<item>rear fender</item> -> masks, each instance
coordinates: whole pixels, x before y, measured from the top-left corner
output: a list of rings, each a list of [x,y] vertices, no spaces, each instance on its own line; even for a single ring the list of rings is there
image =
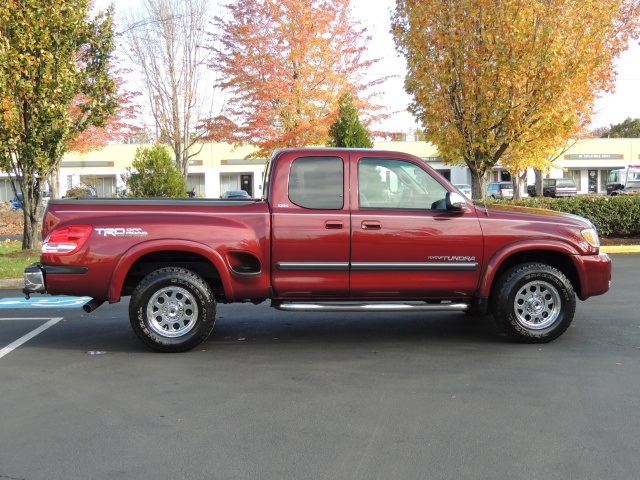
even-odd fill
[[[222,282],[226,297],[230,299],[234,298],[233,288],[228,269],[221,255],[216,251],[200,243],[186,240],[171,240],[163,239],[161,240],[154,240],[137,244],[125,252],[118,262],[114,270],[109,287],[108,294],[108,302],[113,303],[118,302],[121,297],[121,292],[126,278],[131,268],[137,260],[146,255],[157,252],[166,251],[177,251],[188,252],[200,255],[209,260],[219,273]]]

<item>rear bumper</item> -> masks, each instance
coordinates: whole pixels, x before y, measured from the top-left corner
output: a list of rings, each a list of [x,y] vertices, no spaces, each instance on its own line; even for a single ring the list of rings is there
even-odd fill
[[[45,272],[43,266],[37,262],[26,267],[23,273],[24,281],[25,286],[22,291],[29,299],[29,295],[33,293],[46,293],[45,276]]]
[[[87,273],[88,267],[63,266],[45,266],[40,263],[35,263],[26,267],[23,273],[24,283],[25,285],[22,291],[28,298],[30,294],[37,293],[47,293],[47,275],[83,275]]]

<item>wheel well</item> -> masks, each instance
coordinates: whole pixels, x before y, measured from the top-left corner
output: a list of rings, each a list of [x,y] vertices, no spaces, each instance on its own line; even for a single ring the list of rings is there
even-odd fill
[[[546,264],[555,268],[564,274],[572,284],[574,291],[579,292],[580,284],[578,274],[572,262],[566,255],[559,252],[546,250],[533,250],[516,253],[504,260],[497,271],[492,282],[490,298],[498,281],[506,271],[517,265],[528,263],[541,263]]]
[[[204,278],[206,282],[210,285],[216,297],[224,297],[224,291],[220,275],[216,268],[209,259],[196,253],[180,251],[158,251],[140,257],[130,268],[124,281],[121,293],[122,297],[130,295],[143,278],[150,273],[160,268],[171,266],[181,267],[190,270]]]

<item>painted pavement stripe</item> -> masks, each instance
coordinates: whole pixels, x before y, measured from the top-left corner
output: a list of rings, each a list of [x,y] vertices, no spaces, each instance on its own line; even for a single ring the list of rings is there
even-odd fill
[[[5,347],[0,350],[0,359],[20,346],[28,341],[57,323],[64,318],[62,316],[57,318],[52,318],[46,323],[27,334]]]
[[[87,303],[92,298],[87,296],[83,297],[63,296],[49,296],[40,298],[32,297],[29,301],[22,297],[9,297],[0,299],[0,309],[7,308],[18,308],[22,309],[33,308],[75,308],[80,307]]]

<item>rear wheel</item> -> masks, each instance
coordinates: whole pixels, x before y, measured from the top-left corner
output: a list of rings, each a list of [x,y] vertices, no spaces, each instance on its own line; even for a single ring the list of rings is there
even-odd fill
[[[143,279],[132,294],[129,308],[130,322],[137,336],[146,344],[157,350],[165,352],[178,352],[190,350],[205,340],[210,335],[215,323],[216,305],[212,290],[203,278],[187,269],[175,267],[168,267],[154,271]]]
[[[499,327],[511,338],[522,343],[543,343],[551,341],[563,334],[572,322],[576,305],[575,295],[572,285],[565,275],[549,265],[531,263],[517,266],[506,272],[497,283],[491,301],[493,316]]]

